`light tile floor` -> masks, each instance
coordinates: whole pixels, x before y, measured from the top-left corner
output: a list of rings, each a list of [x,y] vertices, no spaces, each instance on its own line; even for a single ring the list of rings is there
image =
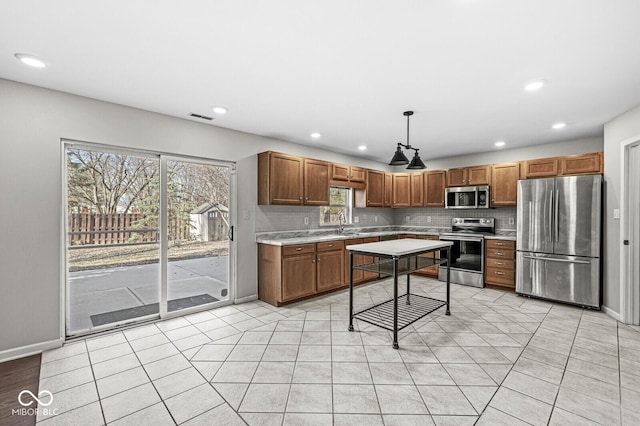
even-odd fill
[[[220,308],[71,343],[42,355],[40,388],[53,392],[57,416],[37,418],[44,425],[198,425],[515,425],[524,424],[543,425],[640,425],[640,328],[621,324],[603,313],[521,297],[509,292],[452,285],[451,317],[439,310],[402,331],[399,351],[391,347],[391,332],[356,321],[356,332],[348,332],[348,293],[341,292],[279,309],[259,301]],[[390,280],[357,287],[355,301],[358,309],[386,299],[392,290]],[[414,277],[411,290],[415,293],[443,299],[444,283]]]

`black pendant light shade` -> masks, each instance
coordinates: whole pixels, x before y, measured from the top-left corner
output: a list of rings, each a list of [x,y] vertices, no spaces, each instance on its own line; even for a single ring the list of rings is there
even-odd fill
[[[423,162],[419,156],[418,151],[418,149],[415,149],[415,153],[407,169],[424,169],[427,167],[426,166]]]
[[[395,166],[409,164],[409,161],[402,151],[401,146],[402,148],[402,144],[398,143],[397,149],[389,165],[391,165]]]
[[[413,116],[413,111],[406,111],[402,114],[407,117],[407,144],[398,143],[396,151],[389,165],[395,166],[409,164],[407,169],[425,169],[426,167],[422,160],[420,158],[418,154],[418,149],[412,147],[409,142],[409,119],[412,114]],[[413,149],[415,152],[414,156],[410,162],[402,151],[402,147],[404,147],[407,149]]]

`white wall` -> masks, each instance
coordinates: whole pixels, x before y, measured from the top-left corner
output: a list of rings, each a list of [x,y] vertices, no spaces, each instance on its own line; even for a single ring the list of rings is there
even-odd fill
[[[238,211],[249,210],[251,219],[245,220],[238,214],[238,290],[236,298],[257,294],[257,263],[253,213],[257,198],[257,153],[267,150],[274,150],[332,161],[355,164],[380,169],[386,165],[299,145],[117,105],[0,79],[0,229],[0,359],[12,355],[9,350],[58,339],[60,335],[60,283],[64,267],[61,261],[62,225],[61,221],[62,201],[61,138],[170,153],[237,162]]]
[[[604,125],[604,150],[606,189],[605,206],[605,230],[606,234],[605,245],[605,287],[604,302],[607,307],[617,314],[621,313],[620,299],[621,295],[621,288],[619,264],[621,253],[621,237],[620,220],[613,219],[613,209],[621,209],[621,213],[624,214],[621,199],[622,143],[631,138],[640,138],[640,105],[613,119]]]

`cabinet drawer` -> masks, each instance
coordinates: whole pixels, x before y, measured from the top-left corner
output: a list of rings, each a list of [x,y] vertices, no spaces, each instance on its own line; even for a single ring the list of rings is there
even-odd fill
[[[510,270],[491,267],[486,267],[486,276],[485,281],[486,283],[502,285],[513,287],[515,284],[515,270]]]
[[[515,261],[513,260],[503,259],[487,258],[486,261],[486,267],[498,268],[510,270],[514,270],[515,268]]]
[[[340,240],[336,241],[330,241],[317,243],[317,251],[320,252],[336,250],[340,250],[344,249],[344,241]]]
[[[515,250],[498,248],[488,248],[486,251],[486,257],[489,258],[506,259],[511,260],[515,259]]]
[[[486,239],[486,249],[493,248],[506,249],[515,250],[515,241],[505,240]]]
[[[295,245],[283,246],[282,251],[282,256],[288,256],[302,254],[311,253],[315,252],[315,243],[310,243],[308,244],[303,244]]]

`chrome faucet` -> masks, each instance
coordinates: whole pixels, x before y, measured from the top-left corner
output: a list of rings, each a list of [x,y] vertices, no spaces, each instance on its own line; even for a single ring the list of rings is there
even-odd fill
[[[346,219],[343,211],[338,214],[339,226],[339,233],[342,234],[344,230],[344,226],[346,222]]]

